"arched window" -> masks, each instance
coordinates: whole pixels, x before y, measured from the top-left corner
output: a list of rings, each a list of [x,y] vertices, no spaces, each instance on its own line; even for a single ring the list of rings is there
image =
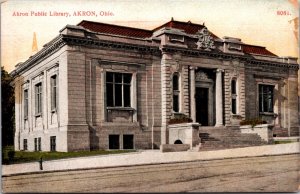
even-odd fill
[[[174,144],[183,144],[181,140],[180,141],[179,139],[175,141]]]
[[[231,106],[231,110],[233,114],[237,114],[237,91],[236,93],[237,89],[236,79],[232,79],[231,84],[231,95],[232,101]]]
[[[173,92],[173,111],[175,112],[179,112],[179,96],[180,92],[179,87],[179,77],[178,73],[174,73],[173,76],[172,80]]]

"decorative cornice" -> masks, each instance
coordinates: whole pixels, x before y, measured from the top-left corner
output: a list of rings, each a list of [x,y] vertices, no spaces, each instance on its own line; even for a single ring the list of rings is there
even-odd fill
[[[161,54],[158,47],[156,46],[151,46],[143,45],[133,44],[118,42],[102,40],[94,39],[90,39],[72,36],[67,35],[63,35],[63,39],[67,44],[72,45],[86,45],[98,47],[102,47],[118,49],[122,49],[138,51],[142,51],[149,52],[153,54]]]
[[[136,63],[132,63],[124,61],[117,61],[107,60],[99,59],[97,60],[99,65],[107,64],[114,65],[127,65],[141,67],[139,66],[144,66],[147,64],[143,63],[138,63],[140,64]]]
[[[203,56],[216,59],[227,60],[232,60],[237,59],[248,64],[257,64],[261,66],[282,67],[290,68],[293,69],[298,70],[299,68],[299,64],[293,64],[283,63],[272,61],[261,60],[255,59],[254,60],[252,56],[243,55],[231,54],[224,53],[220,51],[219,52],[215,50],[213,51],[209,51],[194,49],[189,48],[187,49],[174,47],[166,45],[160,48],[163,53],[174,52],[180,52],[185,55],[190,56]]]
[[[208,51],[196,49],[186,48],[180,48],[173,46],[166,45],[158,47],[159,46],[144,45],[125,43],[112,41],[93,39],[91,38],[79,37],[61,34],[45,45],[43,49],[23,63],[17,67],[11,74],[14,77],[29,68],[33,65],[41,61],[58,50],[65,45],[81,45],[92,46],[100,48],[104,48],[123,49],[135,51],[141,51],[150,53],[153,55],[159,55],[170,52],[179,52],[184,55],[191,56],[202,56],[210,58],[218,59],[223,60],[232,60],[236,59],[249,64],[256,64],[261,66],[282,67],[286,67],[292,69],[298,70],[300,65],[296,64],[282,63],[278,62],[262,60],[255,59],[251,56],[245,55],[241,55],[224,53],[218,50]]]
[[[254,74],[253,77],[256,78],[261,78],[268,79],[279,80],[284,79],[283,75],[282,77],[271,75],[273,76],[269,76],[264,74],[262,75],[258,74]]]
[[[42,60],[50,55],[65,45],[86,45],[98,47],[102,47],[118,49],[122,49],[140,51],[150,52],[151,54],[160,55],[161,55],[161,53],[158,47],[142,45],[132,44],[117,42],[94,39],[90,39],[78,37],[66,35],[60,35],[54,39],[48,43],[47,43],[43,49],[23,63],[12,72],[11,74],[14,78],[16,76],[26,69],[30,68],[32,65]]]
[[[14,78],[16,76],[25,70],[31,67],[32,65],[37,63],[55,52],[65,45],[65,43],[62,39],[62,36],[59,36],[55,38],[47,44],[46,45],[43,49],[34,55],[29,58],[28,60],[23,63],[12,72],[11,74]]]
[[[293,64],[283,63],[272,61],[258,60],[250,58],[247,58],[245,62],[247,62],[249,64],[254,64],[262,66],[280,67],[285,67],[297,70],[299,69],[299,64]]]
[[[246,57],[238,55],[231,54],[227,54],[223,53],[220,51],[219,52],[216,50],[212,51],[208,51],[195,49],[190,48],[184,49],[186,48],[180,48],[167,45],[165,45],[160,48],[162,52],[166,53],[171,52],[180,52],[185,55],[190,56],[200,56],[211,57],[226,60],[226,59],[229,60],[240,58],[238,59],[246,59]]]

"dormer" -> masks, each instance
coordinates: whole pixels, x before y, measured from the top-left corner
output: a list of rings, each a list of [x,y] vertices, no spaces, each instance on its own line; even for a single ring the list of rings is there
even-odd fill
[[[286,57],[281,57],[283,63],[293,64],[297,64],[298,57],[297,59],[297,57],[285,56]]]
[[[237,38],[229,37],[225,36],[224,38],[223,36],[223,52],[227,53],[236,54],[244,55],[243,50],[242,52],[242,48],[243,42],[242,44],[241,39]]]
[[[187,36],[187,35],[184,31],[184,30],[172,28],[170,27],[163,27],[153,32],[152,40],[155,36],[155,38],[160,38],[161,40],[161,45],[170,45],[183,47],[187,47],[187,45],[185,45],[185,36]]]

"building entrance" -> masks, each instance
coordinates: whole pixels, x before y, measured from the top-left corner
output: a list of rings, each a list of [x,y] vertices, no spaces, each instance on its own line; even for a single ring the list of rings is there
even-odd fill
[[[196,122],[200,123],[203,126],[207,126],[209,125],[209,121],[208,116],[209,116],[208,107],[209,101],[208,103],[209,88],[197,87],[196,88]]]

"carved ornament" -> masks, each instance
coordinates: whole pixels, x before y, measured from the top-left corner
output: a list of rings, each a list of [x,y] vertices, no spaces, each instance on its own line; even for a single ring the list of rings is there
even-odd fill
[[[198,71],[195,76],[195,80],[198,81],[209,80],[209,79],[208,75],[204,72],[202,71]]]
[[[197,44],[197,49],[206,50],[206,51],[210,51],[214,49],[215,49],[213,38],[211,36],[207,28],[205,27],[203,28],[196,33],[196,37],[198,37],[198,40],[196,44]]]

